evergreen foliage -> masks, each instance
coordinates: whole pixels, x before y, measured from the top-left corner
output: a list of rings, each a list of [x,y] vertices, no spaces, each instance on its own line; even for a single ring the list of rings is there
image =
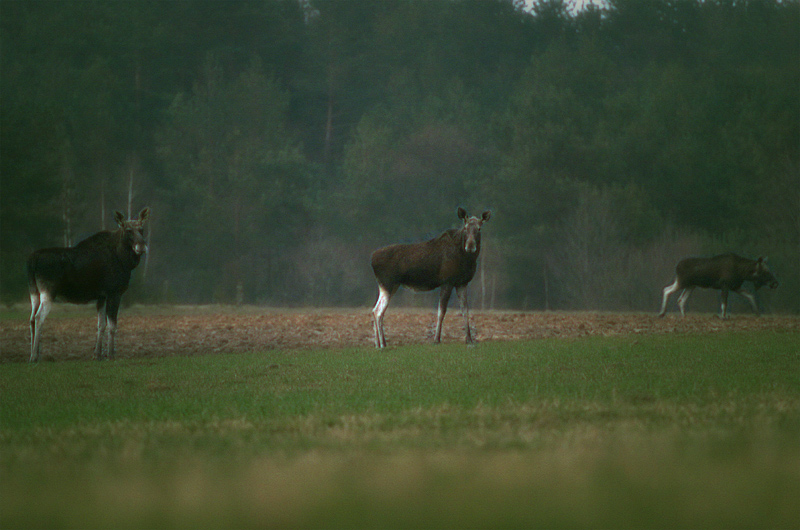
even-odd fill
[[[376,287],[368,266],[371,249],[391,242],[420,239],[450,226],[456,206],[495,211],[476,284],[485,307],[654,310],[676,262],[687,255],[728,250],[751,256],[766,255],[783,285],[761,301],[770,310],[800,312],[800,8],[798,0],[611,0],[577,9],[565,0],[541,0],[530,5],[514,0],[278,0],[109,2],[46,1],[0,3],[0,149],[0,253],[0,299],[8,304],[25,299],[24,260],[32,249],[73,243],[106,226],[114,209],[152,207],[151,253],[134,282],[131,301],[236,302],[282,305],[364,305],[372,303]]]

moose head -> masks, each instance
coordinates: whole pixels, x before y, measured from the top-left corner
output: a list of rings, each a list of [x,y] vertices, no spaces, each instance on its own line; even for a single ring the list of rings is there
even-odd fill
[[[149,208],[144,208],[140,213],[138,219],[126,220],[124,214],[118,211],[115,211],[114,219],[122,233],[122,238],[123,246],[130,248],[138,257],[145,253],[148,249],[143,234],[144,223],[149,218]]]
[[[464,235],[464,252],[473,253],[479,251],[480,245],[480,231],[483,223],[489,220],[491,216],[491,211],[484,211],[480,218],[469,216],[464,208],[459,207],[457,211],[457,216],[463,221],[464,225],[462,230]]]

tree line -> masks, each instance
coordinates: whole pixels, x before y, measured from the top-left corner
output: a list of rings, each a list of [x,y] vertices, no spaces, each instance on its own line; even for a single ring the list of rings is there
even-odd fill
[[[456,224],[455,207],[493,211],[472,293],[474,305],[485,308],[654,310],[679,258],[732,250],[749,256],[766,255],[783,285],[760,300],[772,311],[800,312],[800,6],[797,0],[611,0],[577,9],[568,0],[540,0],[531,5],[517,0],[207,0],[45,1],[0,3],[1,42],[0,99],[0,299],[7,304],[25,299],[24,259],[34,248],[72,244],[111,223],[114,209],[130,214],[151,206],[150,253],[133,282],[131,301],[155,303],[250,303],[266,305],[369,305],[377,292],[369,265],[370,251],[391,242],[422,240]]]

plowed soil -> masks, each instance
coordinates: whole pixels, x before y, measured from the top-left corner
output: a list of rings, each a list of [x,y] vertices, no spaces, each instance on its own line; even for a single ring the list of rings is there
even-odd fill
[[[140,308],[125,309],[120,314],[116,345],[118,358],[135,358],[247,352],[271,349],[368,347],[374,344],[371,312],[368,308],[336,310],[278,310],[258,308]],[[706,314],[688,314],[684,319],[674,313],[660,319],[654,314],[629,313],[472,311],[471,320],[478,341],[509,341],[525,339],[570,338],[597,335],[603,336],[672,333],[709,333],[731,331],[766,330],[800,332],[800,317],[737,315],[725,320]],[[88,360],[92,358],[96,331],[96,318],[87,310],[71,311],[57,305],[44,326],[42,342],[42,360]],[[390,308],[385,319],[387,343],[391,346],[430,342],[436,315],[433,310]],[[29,359],[29,332],[27,318],[5,318],[0,321],[0,362],[21,362]],[[463,341],[463,320],[457,309],[452,309],[445,320],[442,341],[448,343]]]

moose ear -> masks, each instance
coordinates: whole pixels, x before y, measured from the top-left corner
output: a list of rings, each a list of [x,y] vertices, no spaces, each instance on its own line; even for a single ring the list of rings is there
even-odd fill
[[[457,210],[457,214],[460,219],[465,219],[467,215],[467,213],[465,209],[461,207],[460,206]]]
[[[488,221],[491,217],[491,212],[487,210],[488,211],[484,211],[482,215],[482,221],[484,222]]]
[[[124,221],[125,223],[125,218],[123,214],[119,211],[115,211],[114,218],[118,226],[123,227]]]
[[[143,223],[148,219],[150,211],[149,207],[146,207],[140,212],[139,217],[139,223]]]

